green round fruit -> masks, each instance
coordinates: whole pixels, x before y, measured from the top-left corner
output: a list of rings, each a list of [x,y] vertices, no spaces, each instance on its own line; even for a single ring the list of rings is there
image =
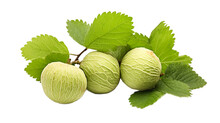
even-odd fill
[[[44,69],[41,75],[41,81],[43,89],[46,95],[52,100],[58,103],[66,104],[71,103],[81,98],[85,91],[87,86],[87,81],[83,71],[80,69],[72,65],[59,62],[54,62],[49,64],[44,68]]]
[[[120,70],[118,61],[113,57],[110,55],[101,52],[93,51],[95,52],[91,52],[85,56],[80,65],[80,67],[84,72],[87,78],[87,89],[92,92],[95,93],[101,94],[110,92],[114,90],[118,84],[120,79]]]
[[[161,64],[158,57],[152,51],[145,48],[135,48],[130,51],[123,57],[120,68],[121,68],[121,77],[123,82],[129,87],[133,89],[141,90],[145,90],[154,88],[156,84],[160,78],[161,70]]]

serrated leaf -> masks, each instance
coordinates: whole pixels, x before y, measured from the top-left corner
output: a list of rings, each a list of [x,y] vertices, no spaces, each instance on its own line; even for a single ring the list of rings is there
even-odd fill
[[[170,29],[170,27],[168,26],[162,21],[152,32],[150,36],[150,42],[152,49],[154,52],[159,58],[161,62],[162,66],[162,72],[165,72],[166,69],[169,64],[179,62],[183,62],[187,64],[191,63],[192,59],[188,56],[184,55],[185,56],[179,56],[179,53],[176,51],[172,49],[174,45],[174,39],[175,41],[174,35]]]
[[[27,60],[32,60],[40,58],[44,58],[48,55],[52,53],[56,53],[65,54],[63,55],[69,54],[69,52],[66,46],[63,42],[59,42],[55,37],[45,34],[46,35],[41,35],[34,38],[32,38],[32,41],[28,41],[26,45],[25,46],[21,48],[22,54],[23,57]]]
[[[163,78],[163,79],[159,81],[156,87],[157,90],[161,92],[167,93],[177,96],[182,97],[186,97],[191,96],[190,89],[190,87],[186,84],[182,82],[177,80],[173,80],[172,78]]]
[[[31,77],[36,78],[37,81],[40,81],[41,74],[43,70],[47,65],[48,64],[52,62],[56,62],[58,61],[66,63],[69,57],[69,55],[65,55],[57,53],[53,53],[49,54],[46,58],[41,58],[35,59],[29,63],[27,67],[26,66],[25,70]]]
[[[191,68],[188,64],[182,63],[173,63],[168,66],[164,77],[168,78],[168,77],[173,79],[176,80],[186,83],[190,88],[191,89],[195,89],[203,87],[205,84],[206,86],[206,81],[199,76],[196,72],[192,70],[192,66]]]
[[[126,46],[129,39],[133,32],[132,30],[133,28],[132,23],[133,25],[132,18],[124,14],[113,12],[114,13],[108,12],[109,13],[104,12],[103,14],[99,15],[98,16],[98,17],[94,19],[93,23],[91,25],[90,29],[87,34],[85,40],[85,45],[87,48],[94,49],[99,51],[106,52],[119,46]]]
[[[90,25],[85,22],[81,21],[83,20],[78,20],[79,19],[75,20],[67,20],[67,27],[69,35],[77,42],[82,45],[85,46],[84,44],[85,38],[87,33],[90,28]]]
[[[37,81],[41,81],[40,80],[41,73],[48,63],[45,59],[39,58],[37,59],[36,59],[29,63],[25,69],[25,70],[31,77],[36,78]]]
[[[144,47],[148,49],[152,49],[151,48],[149,41],[149,38],[145,35],[136,33],[133,35],[132,36],[128,42],[128,44],[132,50],[133,49],[139,47]]]
[[[121,61],[124,56],[130,49],[130,47],[128,46],[120,46],[116,47],[116,48],[111,50],[107,52],[104,52],[111,55],[116,58],[120,63]]]
[[[145,91],[138,91],[131,95],[129,99],[130,104],[135,107],[140,108],[144,108],[155,103],[156,101],[164,95],[164,93],[156,90],[147,90]]]

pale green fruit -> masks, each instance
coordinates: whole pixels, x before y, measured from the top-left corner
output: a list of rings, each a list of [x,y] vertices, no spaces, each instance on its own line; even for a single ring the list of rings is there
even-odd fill
[[[110,55],[103,53],[95,51],[94,52],[90,52],[90,53],[86,55],[82,62],[81,61],[80,67],[84,72],[87,78],[87,89],[92,92],[95,93],[100,93],[98,94],[106,93],[110,92],[114,90],[118,84],[120,79],[120,70],[118,61],[113,57]]]
[[[145,48],[137,48],[133,49],[126,54],[122,60],[120,68],[121,68],[121,77],[123,82],[128,86],[133,89],[141,90],[145,90],[154,88],[156,84],[160,78],[161,70],[161,64],[158,57],[152,51]]]
[[[87,81],[83,71],[80,69],[72,65],[59,62],[54,62],[49,64],[44,68],[44,69],[41,75],[41,81],[45,94],[52,100],[58,103],[67,104],[67,103],[71,103],[81,98],[85,91],[87,86]]]

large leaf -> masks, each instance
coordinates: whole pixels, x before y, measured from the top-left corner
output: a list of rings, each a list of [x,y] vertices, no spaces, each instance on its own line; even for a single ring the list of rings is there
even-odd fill
[[[189,88],[191,88],[186,84],[177,80],[173,80],[172,78],[165,78],[161,80],[158,83],[156,88],[158,88],[156,89],[162,92],[172,94],[176,96],[183,97],[187,97],[191,95],[190,90]]]
[[[63,42],[59,42],[55,37],[48,35],[41,35],[31,39],[33,40],[28,42],[27,43],[24,47],[21,48],[22,54],[22,56],[26,58],[26,60],[32,60],[40,58],[44,58],[48,55],[52,53],[57,53],[65,55],[69,54],[69,52],[66,46]]]
[[[84,22],[81,20],[76,19],[76,20],[67,21],[67,27],[69,35],[77,42],[82,45],[85,46],[84,43],[85,38],[87,33],[90,28],[90,25],[85,22]]]
[[[148,106],[153,104],[164,95],[164,93],[156,90],[148,90],[144,91],[138,91],[131,95],[129,99],[131,105],[139,108],[144,108]]]
[[[206,81],[199,76],[196,72],[191,69],[193,68],[188,65],[184,63],[173,63],[168,66],[164,77],[167,78],[172,78],[174,80],[180,81],[186,83],[190,88],[191,89],[196,89],[204,86],[205,84],[206,86]]]
[[[103,14],[99,15],[98,16],[93,22],[85,38],[85,41],[84,46],[88,47],[86,48],[94,49],[100,51],[106,52],[119,46],[126,46],[127,44],[127,42],[130,38],[133,32],[132,30],[133,28],[132,23],[133,25],[132,18],[124,14],[113,12],[114,13],[108,12],[109,13],[104,12]]]
[[[152,32],[150,36],[150,42],[152,49],[154,52],[159,58],[161,62],[162,66],[162,72],[165,72],[166,69],[169,64],[179,62],[183,62],[187,64],[191,63],[192,59],[188,56],[184,55],[185,56],[179,56],[179,53],[177,51],[173,50],[174,43],[175,37],[174,39],[174,35],[170,29],[169,25],[168,27],[164,22],[161,22]]]

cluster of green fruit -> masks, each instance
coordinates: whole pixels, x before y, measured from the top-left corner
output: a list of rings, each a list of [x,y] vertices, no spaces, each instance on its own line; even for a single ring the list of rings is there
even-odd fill
[[[115,89],[121,79],[127,86],[138,91],[135,92],[130,96],[129,101],[131,105],[139,108],[143,108],[153,104],[165,94],[171,94],[180,97],[187,97],[191,96],[191,90],[200,88],[206,85],[206,81],[196,73],[190,65],[192,58],[186,55],[179,55],[179,52],[173,49],[175,41],[174,34],[168,25],[163,21],[152,31],[149,38],[145,35],[133,31],[134,25],[133,27],[132,17],[121,13],[111,12],[104,12],[98,15],[91,24],[81,20],[67,20],[67,29],[70,36],[79,44],[86,48],[78,55],[70,53],[67,47],[63,42],[52,36],[46,34],[35,37],[21,48],[22,55],[26,60],[30,61],[25,70],[30,76],[41,82],[45,93],[49,98],[58,103],[71,103],[79,99],[87,89],[88,90],[93,93],[100,94],[109,93]],[[87,54],[82,61],[78,60],[82,53],[83,53],[88,49],[96,50]],[[69,55],[75,55],[76,57],[74,61],[69,60]],[[79,63],[79,67],[74,65]]]
[[[100,94],[108,93],[114,90],[118,84],[121,78],[124,83],[129,87],[133,89],[140,90],[146,90],[154,88],[160,78],[161,70],[161,64],[158,57],[152,51],[145,48],[136,48],[129,51],[123,58],[120,64],[117,59],[108,54],[96,51],[91,52],[86,55],[80,64],[80,68],[77,67],[70,64],[59,62],[53,62],[47,65],[44,69],[41,75],[41,81],[45,94],[52,100],[56,102],[65,104],[74,102],[75,101],[82,97],[86,89],[93,93]]]

